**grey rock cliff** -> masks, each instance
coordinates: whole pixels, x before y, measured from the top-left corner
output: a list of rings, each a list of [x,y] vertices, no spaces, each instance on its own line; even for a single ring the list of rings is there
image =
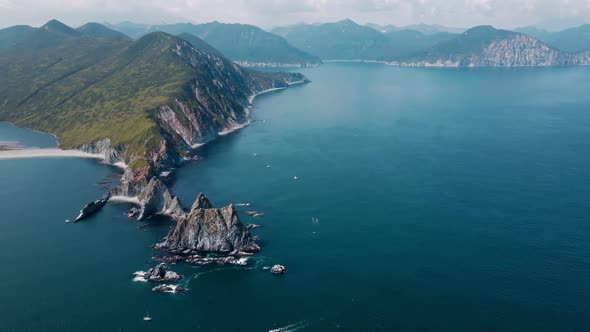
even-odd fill
[[[83,145],[77,149],[86,153],[97,154],[103,155],[104,161],[108,164],[114,164],[117,162],[121,161],[119,154],[123,147],[113,148],[111,146],[111,140],[108,138],[107,138],[91,143]]]
[[[150,181],[146,187],[140,192],[138,197],[141,204],[141,209],[137,220],[143,220],[155,214],[162,214],[167,215],[173,218],[178,218],[184,215],[185,213],[180,204],[178,197],[172,195],[166,186],[158,179],[154,177]]]
[[[156,248],[170,250],[187,249],[207,252],[228,253],[235,251],[252,252],[260,251],[260,247],[256,244],[247,227],[241,222],[232,204],[222,208],[212,208],[210,202],[201,194],[193,206],[191,211],[177,220],[177,224]]]

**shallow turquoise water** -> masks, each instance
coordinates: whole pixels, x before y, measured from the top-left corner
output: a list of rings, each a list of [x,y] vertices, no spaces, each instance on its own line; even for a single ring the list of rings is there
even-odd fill
[[[217,205],[246,201],[266,215],[253,220],[245,215],[243,221],[259,223],[263,250],[247,267],[175,267],[189,278],[190,293],[180,295],[152,294],[148,285],[132,282],[132,272],[150,268],[151,245],[164,235],[171,222],[161,219],[151,221],[146,229],[122,216],[127,205],[110,205],[100,214],[78,225],[65,224],[85,202],[102,194],[100,180],[117,171],[88,160],[60,159],[0,161],[0,255],[4,279],[0,286],[0,318],[6,331],[153,331],[165,329],[216,331],[265,331],[293,324],[305,331],[341,330],[346,331],[587,331],[590,326],[590,227],[587,216],[590,194],[590,94],[590,68],[440,70],[397,68],[366,64],[328,64],[304,71],[314,83],[260,97],[254,110],[254,125],[202,147],[203,160],[178,170],[173,188],[187,206],[201,190]],[[276,263],[285,264],[290,272],[282,278],[271,275],[261,267]],[[154,319],[150,324],[140,320],[147,310]],[[0,138],[7,140],[0,126]]]

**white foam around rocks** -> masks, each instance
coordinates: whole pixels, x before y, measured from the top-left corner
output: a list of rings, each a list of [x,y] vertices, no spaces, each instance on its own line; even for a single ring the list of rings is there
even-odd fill
[[[138,197],[118,196],[112,196],[109,200],[109,202],[128,203],[136,204],[137,205],[141,205],[141,203]]]
[[[22,149],[18,150],[14,150],[0,151],[0,160],[7,159],[19,159],[36,158],[59,157],[68,157],[85,158],[100,159],[104,160],[104,155],[100,154],[93,154],[84,152],[77,150],[46,149]]]

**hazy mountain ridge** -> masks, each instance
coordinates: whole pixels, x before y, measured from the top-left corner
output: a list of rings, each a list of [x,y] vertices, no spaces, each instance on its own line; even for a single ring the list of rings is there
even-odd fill
[[[498,30],[490,26],[481,26],[470,29],[456,38],[438,45],[420,55],[392,63],[404,66],[438,66],[461,67],[510,67],[533,66],[562,66],[588,64],[586,54],[572,54],[555,49],[530,36],[506,30]]]
[[[516,29],[516,31],[529,35],[538,39],[550,46],[566,52],[574,53],[590,51],[590,24],[585,24],[580,26],[566,29],[558,32],[553,32],[533,27],[527,27]]]
[[[386,59],[392,52],[392,46],[388,38],[380,32],[369,27],[359,25],[351,20],[347,19],[338,22],[321,24],[303,24],[285,27],[276,28],[271,31],[283,37],[288,41],[295,46],[303,50],[316,55],[325,60],[365,60]]]
[[[126,21],[126,23],[110,25],[111,27],[136,38],[137,37],[152,32],[161,31],[176,35],[186,33],[193,34],[206,41],[233,61],[246,65],[277,65],[308,67],[320,64],[321,60],[315,56],[302,51],[291,45],[283,38],[263,30],[255,26],[243,24],[228,24],[216,22],[201,24],[183,23],[159,25],[135,25]]]
[[[427,35],[442,33],[450,33],[455,34],[462,33],[468,29],[462,28],[448,27],[436,24],[428,24],[422,23],[403,26],[387,25],[381,25],[370,23],[364,25],[384,33],[404,30],[408,30],[417,31]]]
[[[383,33],[366,26],[360,26],[349,19],[334,23],[310,25],[299,25],[283,28],[278,28],[272,31],[282,35],[294,45],[321,56],[325,60],[377,61],[406,66],[496,66],[501,67],[524,66],[558,66],[588,64],[585,54],[576,54],[568,53],[546,44],[530,36],[512,31],[497,29],[490,26],[480,26],[472,28],[460,34],[438,33],[428,35],[414,30],[400,30]]]

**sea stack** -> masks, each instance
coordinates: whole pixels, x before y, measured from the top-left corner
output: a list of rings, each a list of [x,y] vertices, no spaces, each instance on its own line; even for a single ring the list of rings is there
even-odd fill
[[[164,183],[155,177],[153,177],[146,186],[139,194],[139,199],[141,203],[141,208],[137,217],[139,221],[146,219],[155,214],[162,214],[167,215],[175,219],[185,214],[185,213],[180,204],[178,197],[172,195]]]
[[[233,205],[220,208],[213,208],[211,202],[202,194],[199,195],[190,212],[178,218],[176,226],[162,241],[156,245],[156,248],[171,251],[180,251],[184,250],[227,254],[238,251],[250,253],[259,251],[260,247],[256,244],[247,227],[241,222]]]

